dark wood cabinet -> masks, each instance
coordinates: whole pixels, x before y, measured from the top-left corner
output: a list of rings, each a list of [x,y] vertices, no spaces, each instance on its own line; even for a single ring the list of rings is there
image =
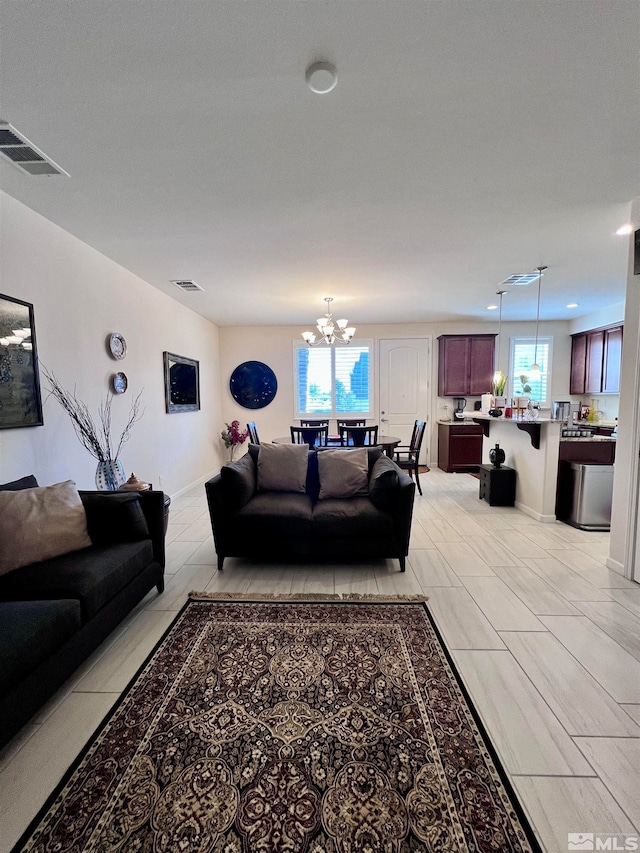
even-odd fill
[[[622,351],[623,327],[619,325],[572,335],[570,383],[570,393],[578,395],[587,394],[618,394],[620,387],[620,374]]]
[[[438,467],[449,473],[458,471],[462,472],[477,469],[482,461],[483,430],[481,426],[474,424],[456,423],[438,423]]]
[[[516,486],[516,471],[512,468],[505,466],[497,468],[492,465],[481,465],[479,469],[480,480],[479,493],[479,499],[484,499],[492,506],[513,506],[515,502]]]
[[[443,335],[438,338],[439,345],[438,396],[477,396],[491,392],[491,385],[494,369],[495,335]]]

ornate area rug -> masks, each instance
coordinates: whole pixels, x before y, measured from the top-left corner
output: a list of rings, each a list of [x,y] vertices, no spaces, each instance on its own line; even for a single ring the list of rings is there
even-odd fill
[[[189,601],[16,850],[155,853],[384,853],[539,850],[465,694],[423,601],[237,601],[200,599]]]

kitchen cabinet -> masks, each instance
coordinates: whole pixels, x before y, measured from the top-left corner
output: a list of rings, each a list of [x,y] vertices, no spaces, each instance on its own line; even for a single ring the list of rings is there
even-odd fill
[[[623,325],[619,325],[572,335],[571,367],[570,374],[570,393],[578,395],[587,394],[619,394],[623,331]]]
[[[480,335],[444,335],[439,337],[438,396],[479,396],[485,393],[490,393],[494,368],[495,346],[495,334],[484,334]]]
[[[482,452],[484,432],[480,425],[469,423],[451,422],[451,423],[438,423],[438,467],[449,473],[458,471],[463,472],[477,469],[482,461]]]

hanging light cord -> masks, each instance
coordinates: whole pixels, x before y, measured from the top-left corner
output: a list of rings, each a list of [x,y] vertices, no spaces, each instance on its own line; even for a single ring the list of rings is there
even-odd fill
[[[535,337],[534,360],[534,365],[537,366],[537,357],[538,335],[539,325],[540,307],[541,285],[541,279],[543,271],[547,269],[547,266],[538,266],[537,269],[539,274],[538,279],[537,313],[536,318],[536,332]]]
[[[500,368],[501,344],[501,333],[502,313],[502,309],[503,295],[507,291],[501,290],[496,292],[500,296],[499,311],[499,320],[498,343],[498,356],[496,366],[496,373]]]

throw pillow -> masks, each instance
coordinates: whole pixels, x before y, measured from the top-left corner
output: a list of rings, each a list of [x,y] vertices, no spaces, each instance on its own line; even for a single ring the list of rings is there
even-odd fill
[[[369,480],[369,496],[372,503],[379,509],[387,511],[391,509],[395,500],[399,480],[398,475],[398,470],[393,461],[389,457],[382,455],[374,464]]]
[[[319,500],[330,498],[349,498],[357,495],[366,494],[368,489],[368,457],[366,447],[350,450],[329,450],[318,454],[318,465],[320,485]]]
[[[91,542],[87,530],[86,514],[74,482],[68,481],[51,486],[13,491],[0,492],[0,575],[21,567],[90,546]]]
[[[4,484],[0,484],[0,491],[16,491],[38,487],[37,481],[35,475],[28,475],[17,480],[9,482]]]
[[[92,493],[82,495],[82,501],[86,512],[88,533],[93,544],[104,545],[119,542],[134,542],[149,538],[149,528],[138,496],[133,493],[113,493],[96,494]]]
[[[255,493],[256,487],[256,480],[255,463],[251,454],[247,453],[240,459],[230,464],[223,466],[220,472],[223,487],[225,503],[229,509],[238,509],[245,505]]]
[[[308,445],[264,444],[259,447],[257,471],[257,487],[259,491],[305,492],[309,449]]]

